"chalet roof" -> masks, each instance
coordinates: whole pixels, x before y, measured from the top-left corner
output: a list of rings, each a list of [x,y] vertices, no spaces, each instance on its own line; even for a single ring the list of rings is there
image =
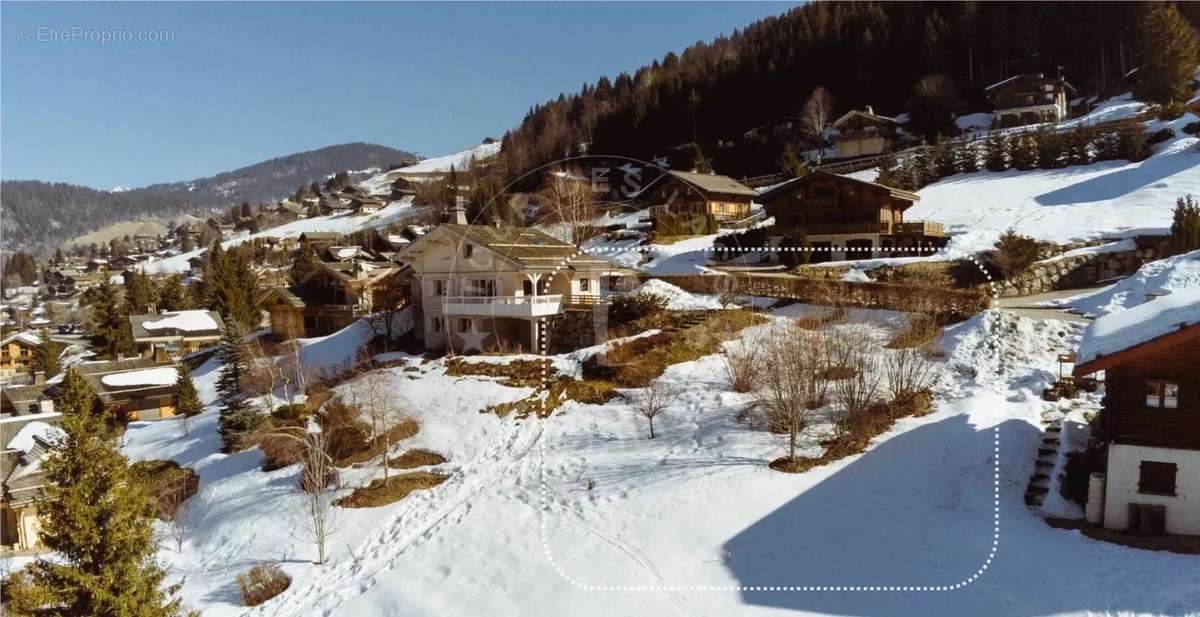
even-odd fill
[[[456,238],[487,249],[496,255],[523,270],[537,270],[608,271],[617,268],[612,263],[580,252],[578,248],[537,229],[521,227],[501,227],[478,225],[443,224],[402,248],[397,257],[406,261],[412,261],[411,255],[416,255],[429,240],[441,234],[448,234]]]
[[[18,410],[26,408],[29,404],[50,396],[46,392],[48,386],[45,384],[37,385],[20,385],[6,386],[2,389],[0,389],[0,393]]]
[[[1037,74],[1018,74],[994,83],[984,88],[984,92],[989,92],[994,89],[1017,80],[1023,79],[1027,79],[1035,81],[1046,82],[1060,83],[1068,89],[1075,93],[1076,89],[1071,84],[1064,79],[1058,78],[1048,78],[1043,75]]]
[[[104,406],[148,396],[157,396],[174,394],[177,388],[174,383],[164,384],[157,380],[157,369],[167,369],[174,370],[175,364],[168,362],[159,362],[149,358],[140,358],[132,360],[124,360],[104,362],[84,363],[75,366],[82,367],[88,364],[95,365],[82,372],[83,377]],[[123,375],[124,379],[116,380],[106,378],[118,374]],[[148,378],[142,382],[136,376],[146,374]]]
[[[334,241],[338,241],[342,239],[342,234],[338,232],[305,232],[300,235],[300,240]]]
[[[0,341],[0,345],[6,345],[10,343],[17,343],[21,345],[32,347],[37,346],[41,344],[41,339],[38,334],[31,332],[18,332],[5,337]]]
[[[146,315],[130,315],[129,320],[134,340],[177,336],[185,338],[204,338],[219,337],[224,327],[222,319],[217,312],[205,310],[185,310]]]
[[[915,193],[881,184],[820,170],[814,170],[806,175],[783,182],[759,194],[759,199],[764,200],[791,189],[818,177],[826,177],[886,191],[894,198],[914,202],[919,201],[920,196]]]
[[[673,177],[686,183],[705,193],[713,193],[737,195],[752,197],[756,196],[757,192],[750,188],[725,175],[706,173],[667,170],[664,174],[655,179],[640,192],[646,192],[653,186],[667,177]]]
[[[1129,309],[1104,316],[1089,325],[1080,342],[1074,374],[1079,376],[1086,375],[1115,366],[1152,350],[1200,337],[1200,288],[1180,290]]]
[[[850,120],[856,117],[860,117],[871,122],[881,124],[900,125],[894,118],[879,115],[869,111],[861,110],[851,110],[836,120],[831,126],[836,129],[843,125]]]

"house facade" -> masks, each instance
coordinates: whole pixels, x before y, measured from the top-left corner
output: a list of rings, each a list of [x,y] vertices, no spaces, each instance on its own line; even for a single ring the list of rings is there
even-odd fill
[[[852,110],[841,117],[831,125],[838,132],[834,139],[837,158],[849,158],[878,155],[891,150],[896,140],[899,123],[889,117],[876,115],[869,105],[863,110]]]
[[[750,205],[757,192],[726,176],[709,173],[666,171],[636,194],[633,198],[634,204],[642,208],[649,208],[652,214],[658,211],[666,211],[674,214],[687,213],[699,215],[711,215],[718,221],[731,221],[743,219],[750,215]]]
[[[0,342],[0,383],[5,383],[15,380],[25,379],[30,373],[34,354],[41,343],[40,336],[32,332],[19,332],[3,338]]]
[[[400,300],[397,295],[407,291],[403,282],[404,269],[394,262],[350,259],[344,261],[322,261],[298,284],[290,286],[275,286],[267,288],[259,298],[258,306],[268,314],[273,334],[282,339],[323,336],[344,328],[380,307]]]
[[[996,128],[1005,128],[1047,122],[1057,122],[1067,118],[1069,114],[1068,94],[1076,92],[1074,88],[1062,78],[1048,78],[1039,73],[1017,75],[985,87],[985,94],[993,107],[994,118],[993,123]]]
[[[0,451],[0,534],[0,545],[9,550],[29,552],[40,550],[41,546],[39,535],[41,526],[36,503],[42,497],[46,479],[41,463],[49,453],[53,442],[61,432],[56,425],[57,419],[44,419],[24,423],[15,433],[5,433]]]
[[[1104,528],[1143,533],[1162,531],[1173,534],[1200,535],[1200,371],[1195,367],[1200,366],[1200,289],[1183,290],[1101,318],[1090,325],[1081,342],[1075,376],[1088,376],[1102,371],[1106,392],[1102,414],[1103,429],[1111,437],[1107,454],[1102,519]]]
[[[503,348],[537,352],[545,347],[551,323],[570,312],[586,322],[592,317],[594,307],[601,307],[600,281],[620,268],[582,253],[575,247],[532,228],[456,224],[443,224],[405,246],[396,257],[413,268],[412,292],[416,334],[428,349],[443,349],[458,353]]]
[[[800,246],[801,239],[810,243],[813,261],[867,258],[877,255],[892,256],[943,244],[946,238],[941,224],[927,221],[905,221],[903,212],[919,200],[919,195],[896,188],[818,170],[779,185],[759,195],[767,214],[775,218],[775,224],[770,233],[773,246]]]

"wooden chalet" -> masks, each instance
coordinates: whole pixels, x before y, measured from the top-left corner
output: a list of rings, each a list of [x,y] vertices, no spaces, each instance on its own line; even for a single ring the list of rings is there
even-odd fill
[[[177,354],[188,354],[213,345],[220,340],[224,327],[223,321],[217,312],[206,310],[182,310],[143,315],[130,315],[129,320],[133,340],[141,349],[146,357],[153,356],[157,350],[169,351]]]
[[[297,285],[268,287],[259,298],[257,305],[269,315],[271,331],[280,339],[303,338],[326,335],[348,326],[391,298],[390,294],[404,294],[406,285],[402,282],[403,268],[394,262],[352,260],[337,262],[320,261],[310,274]]]
[[[877,253],[886,256],[915,252],[924,247],[941,246],[946,240],[941,224],[925,221],[904,221],[904,214],[920,197],[914,193],[876,183],[818,170],[783,183],[760,194],[757,200],[764,205],[767,215],[776,218],[770,236],[774,244],[784,246],[800,246],[803,239],[812,247],[812,261],[835,260],[872,257]]]
[[[39,501],[44,495],[46,476],[42,463],[50,453],[53,443],[62,433],[56,425],[58,418],[40,417],[33,421],[0,420],[0,441],[3,445],[0,456],[0,543],[6,548],[28,552],[41,549],[39,534],[41,525],[37,507]]]
[[[330,246],[335,245],[345,240],[344,236],[340,233],[336,232],[304,232],[299,237],[300,244],[308,244],[310,247],[319,252]]]
[[[1041,73],[1017,75],[985,87],[985,94],[993,107],[994,120],[993,125],[997,128],[1005,128],[1047,122],[1057,122],[1067,118],[1070,112],[1068,94],[1075,94],[1075,88],[1062,78],[1048,78]]]
[[[41,343],[41,336],[33,332],[18,332],[9,335],[0,340],[0,383],[26,379],[30,373],[34,354]]]
[[[1200,369],[1200,289],[1188,289],[1175,292],[1121,312],[1102,317],[1091,324],[1081,340],[1073,375],[1080,377],[1102,373],[1106,391],[1101,419],[1105,434],[1110,437],[1105,478],[1103,523],[1106,528],[1151,533],[1162,532],[1200,536]]]
[[[686,213],[701,215],[711,215],[719,221],[733,221],[743,219],[750,215],[750,204],[758,193],[727,176],[709,173],[666,171],[636,194],[632,200],[637,207],[650,209],[652,213],[663,211],[675,214]]]
[[[831,125],[837,132],[834,140],[837,158],[849,158],[878,155],[891,150],[897,138],[897,134],[900,124],[892,118],[875,114],[872,107],[868,106],[863,110],[852,110],[839,118]]]

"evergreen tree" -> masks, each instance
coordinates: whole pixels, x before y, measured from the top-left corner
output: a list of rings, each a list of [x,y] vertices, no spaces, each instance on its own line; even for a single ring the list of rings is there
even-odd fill
[[[1146,137],[1141,123],[1135,120],[1122,123],[1117,129],[1118,143],[1117,148],[1119,157],[1134,162],[1142,161],[1150,155],[1150,151],[1146,144]]]
[[[299,284],[307,278],[309,274],[313,272],[320,261],[320,259],[315,249],[309,242],[305,241],[301,245],[293,262],[290,274],[290,278],[295,284]]]
[[[130,314],[146,314],[155,308],[158,300],[155,285],[148,275],[136,271],[125,274],[125,303]]]
[[[111,359],[116,360],[120,354],[130,352],[133,346],[127,322],[127,316],[116,288],[106,277],[95,289],[93,296],[92,315],[93,333],[97,346]]]
[[[1092,163],[1091,140],[1091,131],[1085,127],[1079,127],[1068,131],[1064,137],[1066,144],[1066,153],[1068,165],[1086,165]]]
[[[1200,249],[1200,203],[1190,194],[1178,199],[1173,214],[1170,236],[1170,245],[1173,252],[1182,253]]]
[[[190,417],[198,414],[202,411],[203,406],[186,363],[181,362],[177,366],[178,377],[177,382],[177,393],[175,399],[176,413]]]
[[[225,321],[233,321],[244,328],[253,328],[259,319],[258,311],[254,305],[254,292],[257,282],[250,264],[249,251],[250,247],[243,245],[225,251],[217,241],[210,250],[204,274],[204,294],[206,307],[219,313]]]
[[[974,142],[964,142],[955,148],[957,166],[960,172],[965,173],[977,172],[980,168],[978,153]]]
[[[1037,143],[1038,149],[1037,156],[1040,168],[1047,169],[1059,168],[1065,166],[1065,145],[1063,136],[1053,131],[1043,129],[1038,132]]]
[[[232,452],[240,448],[244,438],[258,428],[262,420],[261,416],[249,402],[242,391],[242,380],[248,370],[248,355],[240,328],[235,322],[228,322],[221,343],[219,352],[223,365],[218,376],[217,389],[222,399],[218,422],[218,431],[222,439],[223,451]]]
[[[939,137],[932,148],[930,166],[931,164],[931,171],[929,175],[931,180],[945,177],[953,175],[958,172],[957,160],[951,147],[944,137]]]
[[[1036,138],[1033,134],[1027,134],[1016,137],[1012,142],[1011,157],[1011,161],[1012,167],[1022,170],[1029,170],[1036,169],[1038,165],[1038,146]]]
[[[72,368],[63,381],[56,407],[63,415],[61,423],[63,433],[42,465],[46,473],[45,496],[38,506],[41,523],[40,539],[53,553],[53,559],[38,559],[31,567],[33,582],[53,599],[52,615],[124,617],[161,617],[179,614],[178,602],[164,596],[160,589],[165,573],[154,563],[155,542],[150,520],[151,506],[140,485],[130,480],[127,463],[112,442],[105,438],[101,419],[91,413],[96,399],[82,377]]]
[[[1008,170],[1008,142],[1005,138],[996,136],[988,139],[985,143],[985,168],[990,171],[997,172]]]
[[[50,338],[48,330],[43,328],[40,334],[41,341],[34,353],[32,359],[32,370],[41,371],[47,379],[56,376],[61,370],[60,360],[61,346]]]
[[[877,183],[887,186],[891,186],[899,188],[900,181],[897,175],[897,163],[894,155],[889,153],[882,158],[879,164],[879,171],[876,180]]]
[[[1165,104],[1173,102],[1182,103],[1190,99],[1192,90],[1190,84],[1200,53],[1200,41],[1195,30],[1179,12],[1174,4],[1165,2],[1153,4],[1146,13],[1140,26],[1141,44],[1146,59],[1137,72],[1138,81],[1132,89],[1138,99]]]
[[[189,292],[182,282],[182,277],[178,275],[172,275],[163,280],[159,286],[158,293],[158,307],[164,310],[169,311],[187,310],[192,307],[192,299]]]

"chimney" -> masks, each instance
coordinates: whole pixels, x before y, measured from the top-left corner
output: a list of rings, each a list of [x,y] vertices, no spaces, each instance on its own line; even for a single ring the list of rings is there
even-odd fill
[[[868,114],[874,115],[873,107],[870,105],[866,105],[865,108],[865,112]]]
[[[458,225],[466,225],[467,223],[465,203],[465,199],[460,196],[456,196],[455,203],[453,207],[449,210],[448,222]]]
[[[46,375],[45,371],[38,370],[40,371],[34,371],[33,376],[33,385],[44,385],[46,380]]]

